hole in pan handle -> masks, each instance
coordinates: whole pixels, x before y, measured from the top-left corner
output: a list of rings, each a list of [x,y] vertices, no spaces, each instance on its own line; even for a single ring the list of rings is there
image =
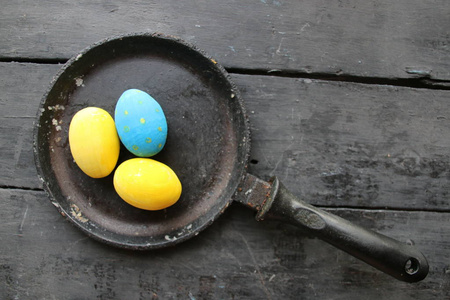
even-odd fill
[[[309,233],[338,248],[361,260],[385,273],[390,275],[399,280],[407,282],[417,282],[422,280],[427,276],[429,269],[428,263],[423,254],[412,245],[404,243],[354,224],[344,219],[303,202],[286,189],[282,183],[275,177],[266,182],[248,173],[236,197],[237,201],[257,210],[256,220],[273,219],[287,222],[300,227]]]

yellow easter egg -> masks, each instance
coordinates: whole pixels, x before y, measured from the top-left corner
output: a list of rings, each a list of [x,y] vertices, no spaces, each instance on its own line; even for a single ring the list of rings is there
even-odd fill
[[[102,109],[95,107],[88,107],[78,111],[73,117],[69,129],[69,143],[71,152],[75,162],[84,173],[93,178],[100,178],[108,176],[114,169],[118,160],[120,148],[120,143],[113,119],[109,113]]]
[[[180,197],[182,189],[181,183],[174,171],[166,165],[153,159],[145,158],[134,158],[124,162],[116,169],[113,182],[116,191],[121,198],[129,204],[138,208],[148,210],[160,210],[168,207],[176,203]]]

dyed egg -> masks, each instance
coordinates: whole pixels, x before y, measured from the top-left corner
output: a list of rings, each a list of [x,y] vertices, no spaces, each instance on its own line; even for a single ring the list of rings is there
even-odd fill
[[[135,155],[141,157],[149,157],[154,155],[161,151],[165,144],[167,136],[167,123],[166,118],[162,109],[158,102],[145,92],[137,89],[131,89],[124,92],[120,97],[116,105],[115,112],[115,119],[117,131],[121,141],[127,149]]]
[[[176,203],[180,197],[182,189],[181,183],[173,170],[163,163],[147,158],[134,158],[124,162],[116,169],[113,182],[116,191],[121,198],[129,204],[138,208],[148,210],[160,210],[168,207]]]
[[[83,172],[89,176],[95,178],[100,178],[108,176],[112,172],[116,165],[118,160],[120,148],[120,142],[118,137],[113,119],[109,113],[102,109],[94,107],[87,107],[77,112],[72,119],[69,128],[69,144],[72,155],[76,163]]]

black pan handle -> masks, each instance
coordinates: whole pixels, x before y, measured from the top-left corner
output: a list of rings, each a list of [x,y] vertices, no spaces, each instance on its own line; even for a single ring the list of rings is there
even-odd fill
[[[383,235],[356,225],[346,220],[305,203],[297,198],[291,193],[274,176],[272,180],[272,187],[269,196],[258,212],[257,219],[272,218],[292,223],[304,229],[315,236],[344,251],[401,281],[410,282],[418,282],[427,276],[429,269],[428,263],[424,255],[413,246],[393,239]]]

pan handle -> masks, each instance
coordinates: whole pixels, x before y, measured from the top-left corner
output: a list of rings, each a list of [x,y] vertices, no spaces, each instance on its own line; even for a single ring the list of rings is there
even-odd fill
[[[281,184],[276,177],[271,179],[272,185],[269,195],[259,209],[256,219],[261,220],[265,218],[271,218],[285,221],[297,225],[317,237],[363,261],[401,281],[410,282],[416,282],[422,280],[427,276],[429,269],[428,263],[424,255],[413,246],[361,227],[346,220],[305,203],[298,199]]]

